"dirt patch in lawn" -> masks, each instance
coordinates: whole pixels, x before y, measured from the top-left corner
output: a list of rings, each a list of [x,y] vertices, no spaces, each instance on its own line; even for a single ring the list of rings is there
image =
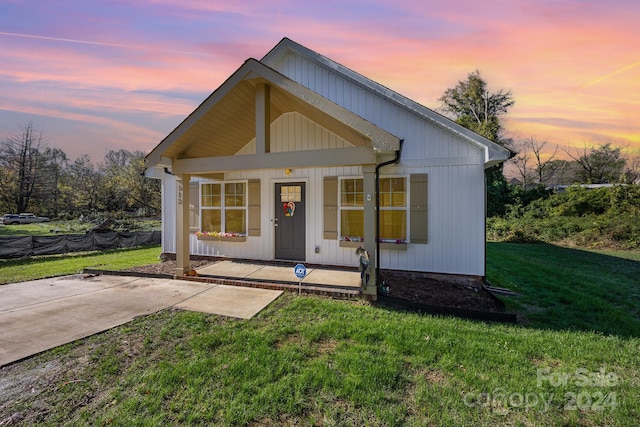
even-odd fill
[[[148,274],[164,274],[173,276],[175,272],[176,266],[176,260],[170,260],[168,261],[164,261],[160,263],[152,264],[130,268],[122,271],[130,272],[134,272]],[[191,260],[189,266],[194,270],[203,266],[214,263],[210,260]]]

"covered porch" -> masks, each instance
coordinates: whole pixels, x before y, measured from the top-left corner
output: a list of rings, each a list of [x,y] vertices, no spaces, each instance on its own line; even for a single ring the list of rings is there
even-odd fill
[[[222,182],[231,174],[246,171],[298,170],[352,166],[360,168],[364,190],[364,236],[362,245],[370,254],[372,266],[376,265],[376,165],[393,158],[400,147],[400,139],[255,60],[248,60],[219,88],[147,156],[148,165],[155,166],[156,177],[169,173],[175,176],[175,219],[176,277],[184,277],[189,271],[191,229],[189,225],[190,210],[194,202],[190,197],[189,185],[192,177]],[[294,113],[337,136],[344,143],[329,147],[319,146],[311,141],[300,141],[294,146],[283,146],[272,138],[272,124],[284,115]],[[274,247],[273,226],[278,227],[276,217],[269,230],[264,224],[266,216],[273,216],[274,207],[273,196],[266,202],[264,186],[274,186],[274,181],[263,179],[247,180],[248,192],[255,185],[257,194],[263,192],[263,199],[257,202],[249,200],[247,207],[246,245],[260,242],[263,247]],[[372,295],[376,293],[375,269],[371,269],[369,286],[358,291]],[[355,271],[353,276],[356,280],[341,278],[345,287],[360,287],[359,273]],[[248,274],[266,274],[278,271],[263,267]],[[308,283],[322,274],[319,269],[311,272]],[[338,229],[332,236],[325,235],[324,239],[338,239]],[[282,257],[266,255],[266,260],[278,260]],[[323,197],[317,191],[313,198]],[[309,225],[318,228],[321,224]],[[243,276],[232,279],[242,280]]]

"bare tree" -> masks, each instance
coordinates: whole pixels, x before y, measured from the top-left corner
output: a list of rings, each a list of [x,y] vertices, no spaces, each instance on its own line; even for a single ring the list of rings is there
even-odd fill
[[[513,163],[517,170],[519,175],[519,180],[523,188],[526,188],[531,181],[531,175],[533,171],[531,169],[531,154],[529,150],[529,146],[521,141],[517,141],[516,146],[517,153],[510,161]]]
[[[36,189],[42,162],[42,155],[41,151],[45,144],[45,139],[42,131],[35,128],[32,121],[20,127],[19,132],[6,138],[2,143],[2,148],[0,152],[0,166],[3,171],[0,177],[1,196],[6,205],[17,212],[23,212],[28,210]]]
[[[559,149],[558,144],[551,154],[547,156],[545,148],[548,145],[548,141],[544,140],[538,140],[534,137],[530,137],[525,142],[531,151],[534,158],[535,164],[534,169],[537,175],[537,182],[542,185],[547,184],[547,181],[550,176],[550,169],[557,154]]]

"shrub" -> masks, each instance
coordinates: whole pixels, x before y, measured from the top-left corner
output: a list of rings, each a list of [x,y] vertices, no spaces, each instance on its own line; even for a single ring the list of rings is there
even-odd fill
[[[510,206],[505,217],[487,219],[487,238],[491,240],[518,242],[531,242],[535,241],[558,242],[593,247],[608,247],[612,246],[629,249],[640,247],[640,186],[614,186],[616,187],[594,189],[572,188],[565,192],[537,199],[525,206],[519,204]]]

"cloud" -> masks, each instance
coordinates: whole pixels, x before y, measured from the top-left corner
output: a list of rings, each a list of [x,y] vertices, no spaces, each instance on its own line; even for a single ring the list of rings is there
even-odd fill
[[[92,138],[104,134],[105,144],[120,144],[124,141],[134,141],[142,147],[153,146],[249,57],[262,58],[284,35],[430,108],[438,108],[437,97],[478,68],[492,90],[511,89],[517,103],[506,119],[508,128],[517,133],[546,133],[559,140],[581,137],[586,133],[640,143],[637,121],[640,111],[637,47],[640,43],[640,7],[630,0],[615,0],[611,3],[588,0],[539,1],[515,0],[478,3],[467,0],[440,2],[415,0],[329,1],[303,4],[292,0],[281,1],[163,0],[88,2],[73,0],[39,3],[37,8],[29,1],[0,4],[0,39],[4,44],[0,56],[1,107],[57,117],[85,132],[95,126]]]
[[[178,53],[182,55],[205,55],[200,52],[192,52],[181,50],[175,50],[158,47],[146,46],[141,46],[126,44],[115,43],[86,40],[71,39],[30,34],[25,34],[5,32],[0,32],[0,36],[18,37],[58,42],[90,45],[125,49],[129,49],[143,51],[154,51],[168,53]]]

